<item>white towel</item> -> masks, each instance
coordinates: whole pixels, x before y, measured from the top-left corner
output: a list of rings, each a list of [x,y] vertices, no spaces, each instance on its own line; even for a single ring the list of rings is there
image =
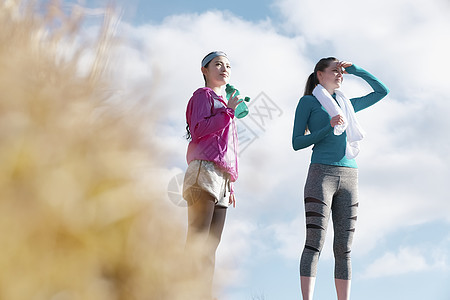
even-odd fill
[[[346,157],[351,159],[356,157],[360,150],[359,143],[364,137],[365,133],[358,121],[353,107],[351,103],[340,90],[335,90],[336,96],[336,102],[327,90],[322,85],[318,84],[313,91],[313,94],[331,117],[338,115],[342,116],[344,120],[344,124],[334,126],[334,134],[339,135],[346,131],[347,138],[346,153]]]

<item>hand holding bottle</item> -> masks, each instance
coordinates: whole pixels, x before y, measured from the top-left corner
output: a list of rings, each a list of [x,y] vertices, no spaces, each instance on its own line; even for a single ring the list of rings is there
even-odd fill
[[[243,99],[239,99],[239,97],[237,97],[239,93],[238,93],[236,89],[230,96],[231,97],[226,97],[228,98],[227,107],[233,109],[235,111],[238,105],[244,101]]]
[[[235,112],[235,116],[238,118],[242,118],[246,116],[249,112],[247,105],[244,103],[250,101],[250,97],[245,97],[243,102],[242,99],[238,99],[241,101],[236,101]],[[235,103],[235,99],[240,94],[238,90],[233,86],[229,84],[227,84],[225,89],[226,93],[226,99],[227,97],[229,104],[231,100],[233,106]],[[230,107],[230,104],[227,106]]]

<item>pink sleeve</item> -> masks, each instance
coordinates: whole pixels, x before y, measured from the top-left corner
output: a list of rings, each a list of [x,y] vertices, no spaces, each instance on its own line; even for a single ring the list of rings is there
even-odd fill
[[[204,90],[193,95],[189,103],[187,113],[187,117],[190,130],[193,140],[197,140],[203,137],[217,132],[222,130],[230,124],[231,120],[234,116],[234,112],[232,109],[225,107],[217,109],[216,110],[214,115],[212,114],[213,98],[207,91]]]

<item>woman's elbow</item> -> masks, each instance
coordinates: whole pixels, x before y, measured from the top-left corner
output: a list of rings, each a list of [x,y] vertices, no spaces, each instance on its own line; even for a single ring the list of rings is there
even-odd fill
[[[389,88],[388,89],[385,85],[383,88],[383,91],[379,92],[383,95],[381,96],[384,97],[388,95],[390,91]]]
[[[298,143],[295,142],[295,138],[293,138],[292,141],[292,147],[294,151],[297,151],[301,149],[301,147],[299,147]]]

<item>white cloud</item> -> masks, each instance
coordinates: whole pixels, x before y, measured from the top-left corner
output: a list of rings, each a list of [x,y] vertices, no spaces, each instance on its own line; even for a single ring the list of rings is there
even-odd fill
[[[436,257],[428,258],[425,255],[422,251],[412,248],[402,248],[396,253],[388,252],[368,266],[361,276],[365,278],[374,278],[394,276],[411,273],[426,272],[435,269],[440,269],[445,268],[446,265],[445,258],[441,256]]]
[[[327,0],[318,2],[313,0],[279,0],[276,5],[285,17],[284,27],[290,32],[304,36],[310,43],[318,47],[328,44],[328,48],[320,50],[322,54],[332,52],[343,59],[353,60],[362,64],[391,81],[404,92],[417,92],[423,88],[423,84],[439,88],[446,84],[446,78],[437,74],[444,74],[443,62],[450,50],[450,41],[442,37],[449,36],[450,30],[448,15],[450,8],[448,1],[440,0],[429,1],[425,0],[375,1],[344,0],[337,3],[331,0]]]
[[[253,237],[257,235],[257,227],[251,222],[243,220],[234,220],[230,223],[230,216],[228,216],[228,220],[222,238],[221,245],[226,245],[226,247],[219,246],[217,252],[216,273],[216,277],[215,281],[222,286],[239,285],[243,284],[250,275],[242,266],[246,263],[254,253],[257,240]]]
[[[284,223],[274,224],[269,227],[276,241],[276,251],[287,259],[290,260],[297,260],[300,254],[303,247],[304,239],[304,235],[305,227],[303,218],[297,218],[288,223]]]

